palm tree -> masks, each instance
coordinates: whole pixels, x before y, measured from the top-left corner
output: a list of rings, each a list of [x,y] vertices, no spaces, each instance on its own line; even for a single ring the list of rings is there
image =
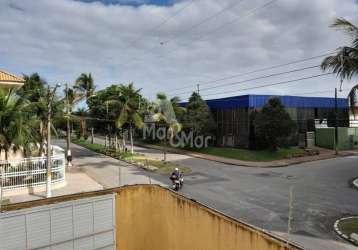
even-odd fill
[[[80,138],[82,138],[87,139],[86,130],[86,120],[87,112],[84,108],[80,108],[72,115],[71,116],[72,120],[77,121],[79,122],[80,128]]]
[[[74,87],[74,89],[79,91],[81,93],[82,91],[83,96],[86,100],[87,105],[88,103],[89,98],[94,95],[95,87],[93,79],[91,73],[88,74],[82,73],[76,80]],[[80,123],[84,126],[82,127],[86,127],[86,120],[82,119]]]
[[[34,117],[30,116],[26,111],[29,103],[26,99],[22,98],[16,94],[14,88],[7,92],[0,88],[0,151],[5,151],[5,160],[9,159],[8,158],[8,153],[12,150],[16,151],[21,148],[23,149],[25,154],[31,146],[31,144],[37,141],[35,129],[34,125],[35,121]]]
[[[121,84],[119,87],[120,91],[120,95],[111,97],[111,99],[106,103],[113,104],[119,107],[119,111],[116,115],[115,122],[117,128],[121,128],[125,125],[129,125],[129,132],[131,147],[131,153],[134,154],[133,143],[133,127],[139,128],[143,128],[143,121],[141,115],[140,117],[139,109],[140,97],[141,99],[140,93],[141,89],[135,89],[133,83],[129,83],[131,84],[125,85]]]
[[[39,141],[40,141],[39,156],[41,156],[43,152],[43,147],[44,147],[47,130],[46,130],[45,126],[47,119],[47,102],[46,98],[47,92],[45,86],[47,83],[40,77],[38,73],[34,73],[29,76],[25,75],[23,76],[25,81],[24,85],[19,89],[18,88],[17,93],[21,98],[26,99],[30,102],[26,108],[28,112],[29,112],[37,116],[38,121]]]
[[[171,99],[170,102],[167,98],[166,95],[162,93],[157,93],[157,101],[156,105],[155,112],[152,116],[152,120],[157,123],[163,126],[164,124],[165,129],[164,144],[165,144],[163,153],[164,157],[164,163],[166,160],[166,151],[168,135],[171,141],[177,133],[181,131],[182,125],[177,121],[176,114],[175,110],[180,113],[185,111],[178,105],[179,98],[176,97]]]
[[[65,97],[63,101],[66,105],[66,116],[65,114],[66,121],[66,125],[67,129],[66,134],[67,139],[66,142],[66,153],[69,167],[70,165],[71,167],[71,151],[70,147],[71,141],[71,118],[72,120],[71,114],[74,107],[76,103],[80,101],[82,98],[82,94],[78,93],[72,88],[68,88],[68,85],[66,85],[66,89],[64,90],[65,94]]]
[[[321,64],[321,68],[325,71],[329,71],[336,74],[341,80],[342,83],[344,79],[345,80],[350,80],[358,76],[358,26],[352,23],[345,19],[341,18],[335,21],[330,27],[336,28],[345,32],[352,38],[352,42],[350,45],[341,47],[337,49],[337,53],[335,55],[326,57]],[[348,98],[349,99],[351,112],[355,115],[355,107],[357,103],[358,99],[357,90],[358,92],[358,83],[349,91]]]
[[[95,89],[95,87],[93,79],[90,72],[89,74],[82,73],[76,80],[74,88],[84,93],[84,97],[86,98],[86,102],[91,96],[93,96]]]
[[[182,122],[186,113],[186,108],[181,106],[180,105],[180,98],[177,96],[175,96],[170,99],[170,102],[173,108],[174,112],[176,116],[176,120]]]

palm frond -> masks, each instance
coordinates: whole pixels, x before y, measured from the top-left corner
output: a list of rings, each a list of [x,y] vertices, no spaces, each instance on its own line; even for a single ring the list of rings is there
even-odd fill
[[[117,118],[115,122],[116,122],[116,126],[117,128],[121,128],[126,122],[127,124],[128,118],[128,113],[126,109],[124,108],[122,108],[122,109],[119,116]]]
[[[338,49],[337,54],[333,56],[329,56],[324,59],[321,64],[321,69],[324,71],[329,71],[337,75],[341,79],[345,79],[349,80],[353,77],[354,77],[358,76],[358,50],[354,48],[348,47],[343,47]]]
[[[138,128],[143,128],[144,124],[142,119],[140,115],[136,112],[132,114],[132,118],[134,125]]]
[[[343,18],[339,18],[330,26],[338,29],[343,30],[350,35],[357,37],[358,35],[358,26],[355,25],[347,20]]]

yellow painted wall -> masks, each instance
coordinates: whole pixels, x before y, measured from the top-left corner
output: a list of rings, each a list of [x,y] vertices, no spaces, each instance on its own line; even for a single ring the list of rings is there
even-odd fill
[[[162,188],[158,186],[140,185],[122,188],[115,191],[119,194],[116,197],[116,225],[117,249],[122,250],[238,250],[283,250],[288,249],[284,242],[270,236],[249,226],[231,219],[188,199]],[[289,249],[300,249],[292,246]]]

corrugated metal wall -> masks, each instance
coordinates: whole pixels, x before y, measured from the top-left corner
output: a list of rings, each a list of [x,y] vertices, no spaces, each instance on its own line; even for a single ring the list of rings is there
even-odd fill
[[[0,250],[63,250],[77,250],[81,249],[85,250],[98,249],[115,249],[115,232],[114,228],[115,222],[114,199],[114,194],[103,196],[58,203],[50,205],[41,206],[15,211],[5,212],[0,214]]]
[[[216,131],[217,145],[221,146],[242,147],[247,147],[249,142],[249,116],[247,108],[238,108],[234,109],[219,109],[214,111],[214,118],[216,122],[217,126]]]

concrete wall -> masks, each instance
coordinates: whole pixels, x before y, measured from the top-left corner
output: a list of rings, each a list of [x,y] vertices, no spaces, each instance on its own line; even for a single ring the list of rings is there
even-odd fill
[[[116,250],[123,250],[246,250],[274,250],[303,249],[292,245],[287,246],[284,241],[247,224],[238,221],[171,191],[155,185],[134,185],[117,188],[57,197],[21,203],[2,206],[3,211],[17,210],[18,213],[26,213],[31,208],[53,205],[60,208],[65,203],[77,203],[92,197],[115,194],[115,220]],[[86,219],[88,215],[84,214],[82,219]]]
[[[348,150],[356,148],[358,148],[358,128],[339,127],[338,130],[338,143],[337,148],[340,150]],[[327,128],[317,128],[316,131],[316,144],[317,146],[331,149],[334,149],[335,143],[335,129],[331,127]]]
[[[179,196],[169,191],[157,186],[133,186],[119,190],[116,202],[116,217],[117,239],[118,249],[133,250],[234,250],[282,250],[287,249],[285,243],[247,225],[231,219],[188,199]]]
[[[330,149],[334,149],[335,141],[335,132],[334,128],[317,128],[315,132],[316,146]]]

